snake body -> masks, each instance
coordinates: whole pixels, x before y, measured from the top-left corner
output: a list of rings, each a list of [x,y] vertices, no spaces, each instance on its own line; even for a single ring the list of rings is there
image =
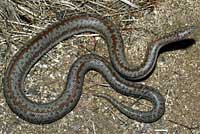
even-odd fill
[[[72,16],[64,20],[58,22],[47,28],[29,41],[28,41],[27,45],[20,49],[11,60],[8,66],[3,79],[4,95],[7,103],[12,111],[21,118],[29,122],[36,124],[45,124],[53,122],[61,118],[74,109],[81,96],[84,79],[86,73],[91,70],[95,70],[101,74],[111,86],[114,90],[123,95],[133,97],[145,99],[151,102],[153,106],[151,110],[147,111],[143,111],[132,109],[120,103],[114,99],[105,95],[98,95],[104,98],[111,102],[119,111],[128,117],[137,121],[147,123],[154,122],[161,118],[165,110],[165,99],[159,92],[159,91],[151,87],[141,84],[136,83],[130,80],[140,80],[150,73],[156,62],[160,48],[170,43],[185,39],[195,28],[193,27],[185,27],[183,30],[169,34],[168,35],[153,42],[152,44],[148,45],[148,49],[144,63],[139,67],[131,67],[127,61],[124,52],[124,47],[121,35],[117,27],[112,22],[107,19],[97,15],[81,14]],[[23,92],[24,86],[24,80],[31,69],[43,55],[52,49],[59,42],[65,39],[68,39],[74,35],[79,34],[84,32],[91,32],[98,33],[105,41],[107,45],[111,62],[111,64],[98,55],[92,54],[85,55],[77,59],[72,65],[69,71],[65,88],[61,95],[56,99],[48,103],[37,103],[28,99]]]

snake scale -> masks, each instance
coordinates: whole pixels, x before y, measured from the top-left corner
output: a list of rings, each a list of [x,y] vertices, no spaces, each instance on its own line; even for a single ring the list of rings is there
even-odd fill
[[[38,124],[44,124],[51,123],[59,119],[60,119],[68,113],[72,111],[77,104],[81,96],[85,76],[88,71],[94,70],[100,73],[116,92],[126,96],[134,97],[144,99],[152,103],[152,109],[148,111],[142,111],[134,109],[120,103],[111,97],[101,94],[99,96],[104,98],[112,103],[118,110],[129,118],[140,122],[149,123],[154,122],[161,118],[165,111],[165,100],[158,90],[146,85],[140,84],[133,81],[140,80],[148,75],[155,66],[159,51],[162,47],[168,44],[185,39],[194,31],[195,27],[185,27],[178,31],[169,34],[149,44],[145,59],[143,63],[140,67],[133,67],[127,62],[124,51],[124,46],[120,31],[110,20],[97,15],[85,14],[80,14],[78,15],[74,15],[56,23],[50,26],[26,43],[27,44],[17,52],[11,60],[5,72],[3,83],[4,95],[7,103],[12,111],[21,118],[31,123]],[[58,98],[48,103],[37,103],[32,101],[26,97],[23,91],[25,78],[31,69],[40,59],[40,58],[58,44],[62,40],[71,38],[72,36],[86,32],[98,33],[104,40],[107,45],[111,62],[111,63],[99,56],[94,54],[88,54],[80,57],[71,65],[64,90]]]

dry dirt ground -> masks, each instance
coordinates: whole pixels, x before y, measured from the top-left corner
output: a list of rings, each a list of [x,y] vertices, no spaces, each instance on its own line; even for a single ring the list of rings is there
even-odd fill
[[[122,33],[125,44],[125,49],[128,60],[133,65],[139,65],[144,58],[148,43],[156,38],[181,28],[186,25],[196,25],[198,30],[189,37],[194,39],[195,43],[185,48],[174,50],[169,49],[162,52],[158,59],[157,65],[151,76],[142,82],[158,89],[166,99],[166,111],[164,116],[157,122],[150,124],[139,123],[126,117],[120,113],[109,103],[101,98],[97,98],[92,95],[94,92],[112,94],[113,97],[128,105],[139,109],[151,106],[143,100],[141,100],[133,106],[135,99],[122,96],[116,93],[97,72],[88,72],[85,80],[83,94],[78,104],[74,110],[60,120],[48,125],[34,125],[22,120],[12,113],[5,101],[3,94],[2,85],[0,89],[0,133],[5,134],[40,134],[44,133],[53,134],[57,133],[60,134],[200,134],[200,31],[200,12],[200,0],[143,0],[129,1],[131,4],[126,1],[121,0],[113,2],[108,0],[102,1],[78,1],[38,0],[40,1],[30,0],[25,1],[15,0],[7,2],[2,0],[1,7],[1,15],[0,26],[1,30],[0,37],[0,77],[2,78],[6,67],[12,57],[22,46],[27,44],[25,42],[42,30],[48,25],[64,17],[74,13],[82,11],[100,14],[108,17],[119,26]],[[107,49],[102,39],[97,35],[82,34],[82,35],[75,36],[71,39],[60,43],[40,60],[31,71],[27,77],[25,90],[27,97],[35,101],[42,102],[48,102],[55,99],[62,92],[69,67],[78,56],[88,53],[94,52],[106,58],[108,57]],[[139,9],[133,7],[138,5]]]

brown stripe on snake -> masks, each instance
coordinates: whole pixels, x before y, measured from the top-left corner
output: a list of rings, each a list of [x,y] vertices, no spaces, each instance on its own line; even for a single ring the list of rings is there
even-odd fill
[[[158,90],[148,86],[136,83],[129,80],[137,80],[142,78],[150,72],[155,65],[160,48],[170,43],[185,39],[190,33],[194,31],[195,27],[184,27],[181,31],[175,32],[157,40],[147,47],[149,47],[146,58],[142,66],[138,67],[130,66],[126,60],[124,52],[124,47],[121,35],[117,27],[112,22],[107,19],[97,15],[80,14],[68,18],[62,21],[58,22],[47,28],[29,41],[28,40],[27,45],[22,48],[18,51],[10,62],[8,66],[3,79],[4,95],[11,110],[21,118],[31,123],[40,124],[51,123],[61,118],[74,109],[80,98],[82,93],[82,88],[85,76],[88,71],[93,70],[97,71],[102,75],[115,91],[123,95],[133,97],[145,99],[151,102],[153,106],[151,110],[147,111],[143,111],[132,109],[120,103],[107,95],[101,95],[103,94],[96,95],[106,99],[112,103],[119,111],[128,117],[137,121],[147,123],[154,122],[161,118],[165,110],[165,100]],[[64,90],[60,96],[52,102],[46,103],[37,103],[30,100],[23,94],[24,84],[24,80],[31,69],[43,55],[49,51],[59,42],[65,39],[68,39],[74,35],[79,34],[85,32],[91,32],[98,33],[106,42],[110,56],[111,64],[101,57],[97,55],[85,55],[77,59],[72,65],[69,71],[66,84]]]

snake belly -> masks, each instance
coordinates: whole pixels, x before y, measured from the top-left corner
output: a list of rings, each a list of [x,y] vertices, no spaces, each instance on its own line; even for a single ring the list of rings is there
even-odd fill
[[[78,102],[81,96],[84,79],[86,73],[91,70],[95,70],[101,74],[111,86],[117,92],[127,96],[145,99],[151,102],[153,106],[151,110],[147,111],[143,111],[132,109],[118,102],[114,99],[105,95],[98,95],[104,98],[111,102],[119,111],[128,117],[137,121],[147,123],[154,122],[161,118],[165,110],[165,100],[158,90],[148,86],[136,83],[129,80],[138,80],[144,77],[150,73],[156,62],[160,48],[170,43],[185,39],[195,28],[193,27],[186,27],[179,31],[170,34],[153,42],[152,44],[148,45],[148,50],[143,64],[139,67],[131,67],[125,58],[123,41],[120,33],[117,27],[112,22],[107,19],[97,15],[81,14],[79,15],[75,15],[58,22],[50,26],[26,43],[27,44],[17,52],[10,62],[5,73],[3,80],[3,86],[5,99],[11,110],[21,118],[31,123],[38,124],[45,124],[53,122],[61,118],[74,109]],[[58,98],[48,103],[37,103],[28,99],[23,92],[25,78],[31,69],[45,53],[49,51],[61,41],[65,39],[68,39],[74,35],[78,34],[88,32],[98,33],[105,41],[107,45],[111,62],[111,64],[101,57],[93,54],[83,56],[77,59],[72,65],[69,71],[66,84],[63,92]]]

